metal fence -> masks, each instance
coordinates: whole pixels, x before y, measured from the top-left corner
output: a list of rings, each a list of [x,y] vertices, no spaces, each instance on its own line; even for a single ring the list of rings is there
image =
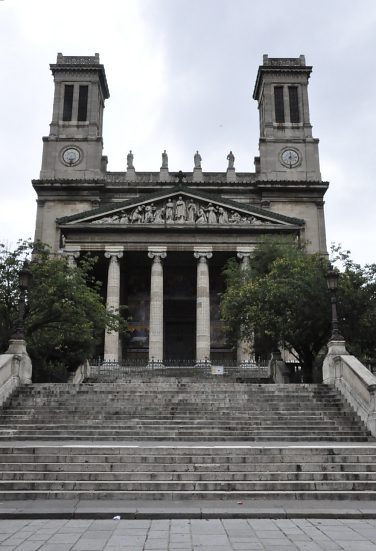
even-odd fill
[[[147,363],[141,360],[123,361],[117,362],[113,361],[95,360],[90,360],[89,375],[90,380],[105,381],[113,381],[132,375],[137,376],[141,375],[156,376],[173,376],[177,377],[181,376],[214,377],[220,376],[225,377],[254,380],[269,379],[271,375],[269,361],[250,361],[237,365],[235,361],[219,362],[206,360],[199,362],[192,360],[185,359],[181,360],[175,359],[164,362],[153,360]]]

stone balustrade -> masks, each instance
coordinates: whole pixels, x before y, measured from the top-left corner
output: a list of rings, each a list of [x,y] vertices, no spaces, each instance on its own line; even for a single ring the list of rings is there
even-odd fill
[[[331,341],[328,346],[328,353],[324,361],[323,368],[323,382],[334,386],[339,390],[366,425],[373,436],[376,436],[376,378],[356,357],[349,354],[346,349],[344,341]]]

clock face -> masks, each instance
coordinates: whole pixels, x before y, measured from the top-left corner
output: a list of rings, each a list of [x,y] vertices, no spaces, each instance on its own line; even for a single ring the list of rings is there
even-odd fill
[[[68,166],[72,166],[78,164],[79,161],[81,156],[80,151],[76,148],[71,147],[66,149],[65,149],[62,156],[64,163],[68,165]]]
[[[285,149],[281,154],[281,161],[283,165],[289,168],[293,168],[297,166],[300,162],[300,158],[299,154],[296,150],[292,149]]]

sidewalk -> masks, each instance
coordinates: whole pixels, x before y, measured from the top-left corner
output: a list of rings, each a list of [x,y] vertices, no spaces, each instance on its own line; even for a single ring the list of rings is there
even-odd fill
[[[0,520],[0,551],[255,551],[376,551],[376,520],[310,519],[280,520],[264,519],[219,519],[205,520],[201,519],[143,520],[124,520],[62,519],[48,520]]]

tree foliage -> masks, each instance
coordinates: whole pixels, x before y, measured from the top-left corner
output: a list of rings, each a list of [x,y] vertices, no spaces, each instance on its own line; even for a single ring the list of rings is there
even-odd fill
[[[222,298],[222,313],[233,339],[241,337],[250,339],[254,330],[256,346],[262,351],[272,352],[273,348],[282,345],[294,355],[302,366],[305,380],[309,381],[315,359],[330,337],[331,315],[329,294],[326,283],[326,276],[328,269],[328,260],[320,254],[308,254],[302,249],[290,244],[280,244],[274,241],[269,241],[257,247],[249,269],[244,272],[234,261],[226,267],[227,289]],[[362,267],[351,260],[349,252],[344,250],[339,246],[332,246],[331,259],[340,269],[340,275],[338,291],[338,310],[340,329],[345,338],[348,350],[365,363],[375,363],[376,349],[376,263]]]
[[[327,340],[330,326],[330,307],[325,277],[328,262],[320,255],[308,255],[295,245],[281,244],[272,241],[260,245],[256,250],[249,269],[245,272],[233,263],[226,270],[228,284],[227,289],[222,298],[222,314],[234,338],[240,336],[250,340],[253,332],[261,350],[270,352],[281,344],[294,355],[302,366],[308,380],[315,357]]]
[[[4,351],[17,315],[18,285],[18,272],[25,257],[33,252],[33,259],[30,265],[32,275],[31,286],[29,290],[25,320],[25,327],[28,350],[36,370],[43,371],[49,365],[66,366],[68,370],[74,369],[84,360],[93,355],[105,329],[125,331],[127,322],[117,312],[108,312],[99,292],[99,282],[95,281],[91,274],[95,260],[91,258],[82,258],[77,268],[70,267],[65,259],[58,255],[52,255],[45,245],[23,242],[13,251],[9,252],[3,245],[0,249],[0,308],[4,318],[1,328],[1,344]]]
[[[363,267],[352,260],[349,251],[333,245],[331,249],[331,258],[341,269],[338,294],[338,308],[340,331],[345,338],[348,350],[366,364],[376,365],[376,263],[367,264]]]

